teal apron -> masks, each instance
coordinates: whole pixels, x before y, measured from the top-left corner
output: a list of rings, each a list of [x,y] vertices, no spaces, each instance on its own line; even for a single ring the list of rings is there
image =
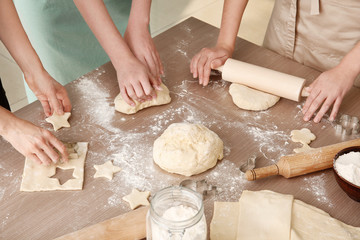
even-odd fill
[[[57,81],[63,85],[68,83],[93,70],[103,64],[109,61],[109,58],[82,17],[72,0],[14,0],[15,5],[21,21],[31,43],[48,73]],[[115,24],[122,35],[125,31],[127,24],[131,6],[131,0],[105,0],[106,7]],[[25,82],[26,93],[30,104],[37,99]]]

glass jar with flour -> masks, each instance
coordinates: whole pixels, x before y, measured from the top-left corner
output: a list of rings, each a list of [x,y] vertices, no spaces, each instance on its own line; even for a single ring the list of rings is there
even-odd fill
[[[155,194],[151,201],[149,211],[147,215],[146,226],[147,224],[147,240],[205,240],[207,236],[207,228],[202,198],[200,194],[190,189],[184,187],[172,186],[161,190]]]

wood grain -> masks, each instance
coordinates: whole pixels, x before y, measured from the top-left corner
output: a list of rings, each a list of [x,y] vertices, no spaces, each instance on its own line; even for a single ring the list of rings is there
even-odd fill
[[[149,207],[142,207],[135,210],[107,220],[103,222],[93,225],[72,233],[63,236],[55,239],[58,240],[87,240],[92,239],[113,240],[117,240],[142,239],[146,237],[146,215],[148,211]]]
[[[299,145],[290,141],[290,130],[308,127],[317,137],[310,147],[320,147],[353,139],[347,136],[343,137],[335,135],[334,125],[324,118],[319,124],[302,122],[301,104],[283,98],[271,109],[261,112],[242,111],[234,105],[228,91],[229,83],[219,80],[219,76],[213,76],[208,87],[201,87],[189,72],[189,64],[192,57],[204,47],[210,47],[216,44],[218,29],[192,17],[155,37],[154,41],[163,62],[165,73],[163,80],[169,89],[172,100],[170,104],[143,110],[132,116],[128,116],[101,111],[96,116],[92,107],[97,106],[96,110],[112,109],[113,100],[119,92],[116,73],[111,63],[107,63],[66,86],[73,108],[70,120],[71,128],[62,129],[54,133],[60,140],[69,142],[82,141],[89,142],[89,150],[85,165],[84,186],[82,191],[46,192],[25,193],[19,191],[24,161],[24,157],[14,149],[4,140],[0,138],[0,239],[53,239],[120,215],[130,211],[129,206],[121,198],[131,192],[132,187],[150,191],[152,194],[164,187],[177,184],[186,178],[178,175],[166,173],[152,162],[152,142],[172,123],[185,121],[203,124],[220,136],[225,146],[224,158],[215,168],[190,178],[196,180],[205,179],[212,184],[217,185],[221,191],[217,196],[205,198],[204,204],[206,217],[209,225],[212,214],[214,200],[223,201],[237,201],[243,190],[260,190],[265,189],[292,195],[327,212],[332,216],[348,224],[360,227],[360,211],[359,204],[348,197],[337,184],[331,169],[289,179],[277,176],[251,182],[241,179],[239,168],[254,153],[258,155],[256,167],[263,167],[273,164],[282,156],[290,154]],[[307,85],[321,73],[315,70],[290,60],[275,53],[238,38],[232,58],[307,79]],[[14,113],[19,116],[51,131],[51,127],[44,121],[45,117],[40,102],[35,102]],[[92,166],[115,158],[120,155],[113,164],[118,164],[123,170],[114,176],[113,181],[92,178],[96,170]],[[352,88],[342,103],[340,112],[359,117],[360,107],[360,89]],[[145,136],[137,141],[129,141],[129,136]],[[140,174],[146,170],[152,174]]]
[[[250,170],[246,172],[246,176],[249,181],[251,181],[271,176],[280,175],[286,178],[294,177],[318,171],[327,169],[332,168],[334,159],[337,153],[344,149],[349,147],[360,146],[360,139],[356,139],[347,141],[319,148],[313,149],[311,151],[299,153],[281,157],[277,164],[261,168],[257,168]]]

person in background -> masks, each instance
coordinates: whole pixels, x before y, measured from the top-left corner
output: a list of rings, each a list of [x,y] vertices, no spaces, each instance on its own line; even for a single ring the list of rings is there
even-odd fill
[[[23,72],[25,79],[29,86],[41,103],[46,116],[50,116],[55,112],[61,115],[64,111],[68,112],[71,111],[71,104],[64,87],[53,79],[44,68],[39,58],[30,43],[18,17],[14,4],[12,0],[2,0],[0,3],[0,39],[7,48]],[[13,147],[26,157],[33,160],[38,163],[47,165],[58,161],[60,157],[54,148],[61,154],[64,161],[68,161],[68,157],[65,145],[48,131],[17,117],[10,112],[10,107],[0,80],[0,98],[1,102],[0,113],[0,135],[5,139],[11,143]]]
[[[353,85],[360,87],[360,1],[354,0],[345,0],[340,2],[333,0],[311,0],[307,1],[287,0],[276,0],[264,41],[263,46],[282,55],[323,72],[317,79],[306,88],[309,94],[302,110],[305,121],[309,121],[317,110],[318,111],[313,120],[317,124],[332,105],[332,109],[329,120],[333,122],[338,112],[343,98]],[[190,66],[190,70],[194,78],[199,78],[199,83],[205,86],[209,83],[210,71],[224,64],[234,51],[235,42],[241,19],[248,0],[225,0],[220,31],[216,46],[203,49],[193,57]]]
[[[60,1],[46,0],[41,1],[35,0],[14,0],[19,15],[30,40],[48,72],[63,85],[91,71],[110,60],[115,68],[120,91],[125,101],[130,105],[134,105],[133,99],[142,102],[156,97],[155,89],[160,90],[161,81],[160,76],[164,72],[160,59],[149,32],[149,24],[151,0],[94,0],[90,1],[84,0],[64,0]],[[30,91],[26,91],[30,100],[34,99]]]

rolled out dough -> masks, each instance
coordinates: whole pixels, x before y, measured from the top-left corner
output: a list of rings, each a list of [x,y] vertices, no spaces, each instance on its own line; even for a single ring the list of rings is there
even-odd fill
[[[280,97],[271,94],[256,90],[240,84],[232,83],[229,88],[229,92],[232,97],[234,104],[238,106],[238,107],[242,109],[256,111],[260,111],[265,110],[273,106],[279,101]]]
[[[120,93],[117,96],[114,101],[115,105],[115,110],[116,110],[122,113],[129,114],[133,114],[145,108],[147,108],[153,106],[161,105],[169,103],[171,100],[168,88],[163,84],[161,84],[162,91],[160,91],[156,90],[157,97],[154,99],[141,103],[137,101],[133,101],[135,102],[135,106],[131,106],[126,103],[123,99]]]
[[[79,142],[77,143],[65,143],[66,146],[69,153],[69,161],[65,163],[57,162],[59,163],[47,166],[39,164],[29,159],[25,158],[25,163],[23,175],[21,184],[20,191],[32,192],[37,191],[67,190],[81,190],[83,186],[84,164],[86,157],[88,146],[88,142]],[[56,168],[65,169],[74,169],[73,174],[74,179],[69,179],[62,186],[57,178],[51,178],[56,172]]]
[[[243,192],[239,202],[237,202],[239,211],[237,213],[233,202],[214,203],[214,214],[210,226],[210,240],[242,240],[255,239],[260,240],[264,239],[309,240],[317,240],[321,239],[332,240],[344,239],[345,240],[360,239],[360,229],[343,223],[333,218],[325,212],[317,208],[295,199],[290,195],[285,195],[270,191],[265,190],[256,192],[246,191]],[[233,225],[237,221],[237,228],[222,227],[222,226]],[[235,211],[229,211],[231,207]]]
[[[180,123],[174,123],[169,126],[159,138],[155,140],[153,150],[153,157],[155,162],[163,169],[171,173],[175,173],[187,176],[201,173],[215,166],[219,158],[220,161],[223,157],[223,143],[217,134],[200,124]]]

